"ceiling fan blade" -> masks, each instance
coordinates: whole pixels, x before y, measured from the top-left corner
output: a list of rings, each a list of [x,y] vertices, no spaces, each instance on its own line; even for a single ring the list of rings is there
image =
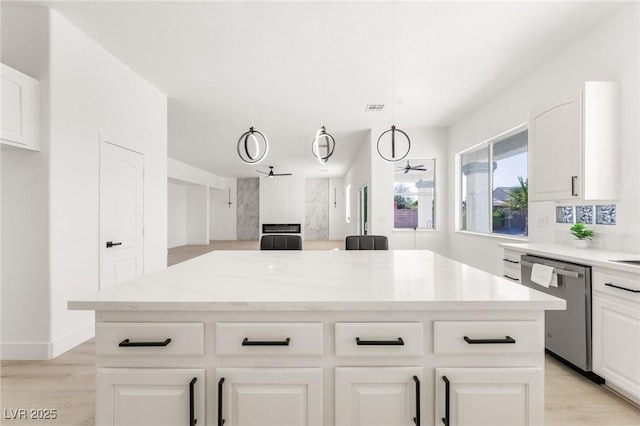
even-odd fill
[[[267,175],[270,173],[259,170],[255,170],[259,173],[261,173]]]
[[[273,176],[290,176],[293,174],[291,173],[274,173]]]
[[[410,168],[405,168],[404,174],[407,174],[410,170]]]
[[[427,171],[427,169],[423,168],[411,168],[411,170],[420,171]]]

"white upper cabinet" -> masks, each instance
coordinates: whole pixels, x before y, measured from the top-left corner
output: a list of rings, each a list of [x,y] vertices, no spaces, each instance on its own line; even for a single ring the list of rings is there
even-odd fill
[[[595,81],[586,82],[580,94],[541,105],[532,110],[529,121],[529,201],[540,201],[593,200],[614,200],[618,198],[619,180],[619,132],[620,86],[618,82]]]
[[[31,77],[0,63],[1,75],[0,91],[1,103],[1,113],[0,142],[6,144],[33,150],[39,150],[38,110],[39,106],[39,82]]]

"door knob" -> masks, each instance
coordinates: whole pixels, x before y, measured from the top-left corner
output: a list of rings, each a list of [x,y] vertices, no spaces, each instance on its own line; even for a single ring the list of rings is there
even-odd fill
[[[115,243],[111,241],[107,241],[109,242],[106,242],[106,247],[109,248],[113,247],[114,246],[118,246],[123,244],[120,242]]]

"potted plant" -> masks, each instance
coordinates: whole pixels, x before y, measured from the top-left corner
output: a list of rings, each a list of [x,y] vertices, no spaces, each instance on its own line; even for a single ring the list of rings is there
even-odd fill
[[[583,222],[579,222],[575,224],[570,228],[570,233],[577,238],[574,242],[574,247],[579,248],[588,248],[588,240],[591,240],[594,235],[595,234],[593,230],[587,228]]]

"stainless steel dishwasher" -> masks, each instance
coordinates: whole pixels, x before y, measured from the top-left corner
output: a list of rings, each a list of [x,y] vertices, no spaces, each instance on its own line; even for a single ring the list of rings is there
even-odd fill
[[[591,280],[591,267],[587,266],[529,255],[522,255],[521,260],[521,283],[525,286],[564,299],[566,303],[566,310],[545,312],[545,349],[553,355],[569,364],[595,382],[601,383],[605,381],[592,372],[592,328],[591,315],[592,311],[591,302],[592,289]],[[558,286],[546,288],[531,281],[532,268],[535,263],[553,267],[558,279]]]

